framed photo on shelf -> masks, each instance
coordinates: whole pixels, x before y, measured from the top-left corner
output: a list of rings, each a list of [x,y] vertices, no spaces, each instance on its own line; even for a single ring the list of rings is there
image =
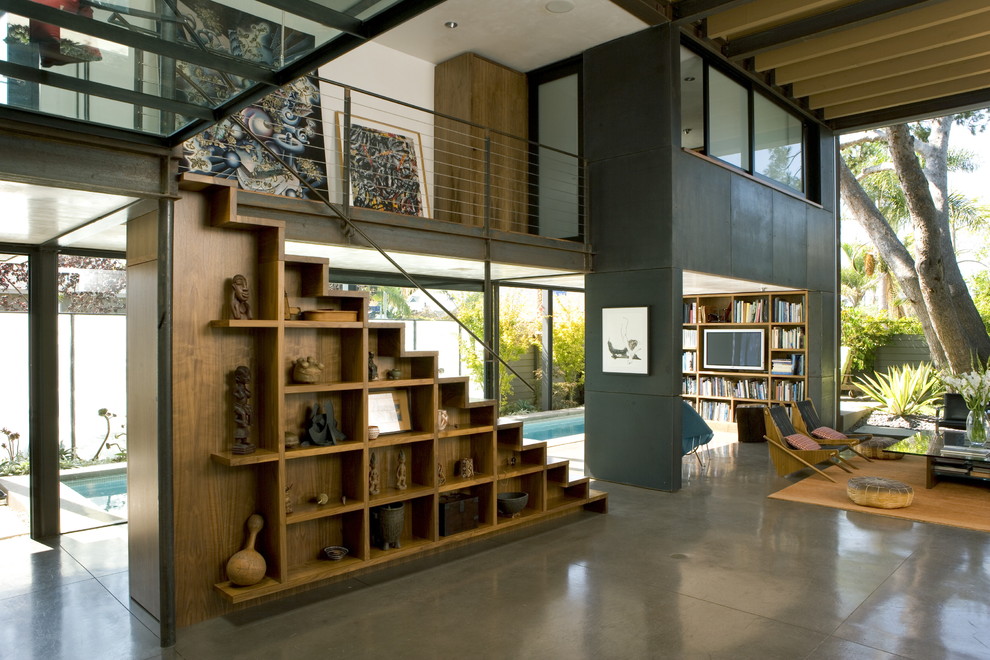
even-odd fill
[[[648,307],[617,307],[602,309],[602,372],[633,374],[648,374],[648,334],[649,330]]]
[[[430,217],[421,134],[414,131],[355,116],[351,117],[349,140],[344,139],[344,113],[337,111],[336,116],[341,155],[342,181],[346,174],[346,166],[350,167],[350,181],[348,197],[351,206],[422,217]]]
[[[407,390],[387,390],[370,392],[368,398],[368,426],[377,426],[381,433],[392,433],[411,430],[411,423],[409,409],[409,394]]]

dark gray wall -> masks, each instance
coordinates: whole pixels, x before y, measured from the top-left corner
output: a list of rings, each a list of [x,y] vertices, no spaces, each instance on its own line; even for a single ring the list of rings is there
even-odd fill
[[[692,270],[809,290],[810,325],[809,392],[826,417],[834,404],[835,286],[834,153],[830,134],[820,139],[823,205],[812,204],[680,149],[679,36],[676,29],[662,25],[593,49],[584,55],[584,129],[591,184],[591,237],[595,271],[586,278],[586,459],[591,473],[598,478],[666,490],[680,489],[680,323],[682,270]],[[645,305],[650,311],[649,376],[602,373],[601,308]]]

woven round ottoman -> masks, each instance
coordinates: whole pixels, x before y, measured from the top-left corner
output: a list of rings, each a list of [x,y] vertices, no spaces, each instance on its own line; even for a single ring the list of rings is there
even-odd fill
[[[850,499],[855,503],[862,506],[887,509],[901,508],[909,506],[913,500],[913,488],[909,485],[893,479],[871,476],[849,478],[847,485],[847,493]]]
[[[885,452],[884,449],[900,441],[901,439],[883,436],[876,436],[859,444],[855,447],[867,458],[879,460],[898,460],[903,458],[904,454],[888,452]]]

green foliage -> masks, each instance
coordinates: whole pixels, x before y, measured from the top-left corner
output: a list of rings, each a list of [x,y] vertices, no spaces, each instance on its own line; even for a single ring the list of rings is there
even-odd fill
[[[896,334],[923,334],[919,322],[913,318],[890,319],[886,311],[872,314],[857,308],[843,308],[841,312],[841,344],[850,348],[851,369],[858,371],[867,370],[872,366],[877,348],[885,344]]]
[[[499,343],[497,350],[504,361],[511,362],[520,358],[535,346],[539,346],[541,319],[532,313],[528,313],[523,300],[517,297],[509,295],[501,298],[499,306]],[[484,311],[483,293],[469,293],[464,296],[455,312],[462,323],[479,337],[483,337]],[[483,381],[485,350],[470,338],[462,338],[461,343],[461,350],[468,368],[476,380]],[[512,385],[516,377],[503,363],[497,361],[499,372],[499,390],[498,397],[501,413],[512,391]]]
[[[858,384],[867,396],[880,404],[878,409],[899,416],[918,414],[927,411],[942,395],[944,388],[937,372],[929,362],[918,366],[905,365],[901,367],[892,367],[885,373],[877,373],[872,376],[864,376],[857,379]]]
[[[973,298],[974,302],[988,332],[990,332],[990,271],[984,270],[974,275],[969,285],[970,291]]]
[[[554,408],[566,408],[584,405],[585,355],[585,318],[583,305],[570,304],[559,299],[554,304],[555,315],[553,326],[553,344]]]

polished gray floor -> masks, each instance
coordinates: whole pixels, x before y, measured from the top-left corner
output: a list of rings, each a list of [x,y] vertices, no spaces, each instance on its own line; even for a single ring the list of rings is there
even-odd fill
[[[544,530],[494,539],[181,630],[175,648],[160,650],[153,623],[136,607],[128,608],[125,552],[118,529],[68,535],[54,548],[19,539],[0,543],[0,658],[180,658],[184,660],[314,658],[741,658],[770,659],[990,658],[990,534],[766,499],[766,495],[790,483],[770,471],[764,444],[732,444],[716,449],[709,469],[701,471],[692,457],[684,461],[684,489],[674,494],[603,483],[596,486],[610,493],[608,515],[583,513]]]

